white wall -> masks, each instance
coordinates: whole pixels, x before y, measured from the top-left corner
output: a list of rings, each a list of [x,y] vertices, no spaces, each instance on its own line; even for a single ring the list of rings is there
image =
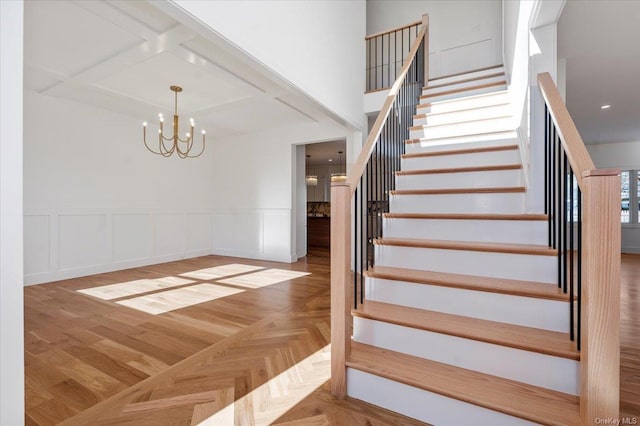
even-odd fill
[[[640,170],[640,141],[630,141],[632,142],[589,144],[586,145],[589,152],[597,168],[615,168],[623,170]],[[622,224],[622,252],[627,253],[640,253],[640,224]]]
[[[202,157],[194,159],[165,158],[148,153],[142,142],[141,122],[136,119],[76,102],[25,91],[24,184],[25,284],[31,284],[209,254],[212,248],[213,214],[216,203],[212,187],[221,183],[215,180],[211,161],[216,155],[215,144],[209,144]]]
[[[363,39],[365,35],[365,2],[361,0],[340,1],[328,0],[273,1],[253,0],[242,1],[222,0],[211,2],[187,0],[173,0],[176,4],[250,55],[357,128],[363,127],[362,101],[364,90],[364,73],[365,55]]]
[[[23,317],[22,182],[22,143],[23,119],[22,115],[23,55],[23,3],[19,1],[0,1],[0,91],[2,95],[0,99],[0,425],[19,425],[24,423],[24,383],[23,334],[24,326]]]
[[[303,233],[306,213],[306,190],[299,187],[305,185],[303,175],[299,173],[298,166],[304,174],[304,163],[301,158],[294,158],[297,152],[291,145],[321,142],[347,138],[347,132],[344,127],[330,122],[323,122],[272,129],[259,133],[216,141],[216,155],[213,161],[214,181],[224,183],[213,188],[217,206],[214,213],[213,254],[291,262],[296,260],[304,251],[302,238],[298,238],[298,233]],[[292,190],[292,182],[296,182],[298,190]]]
[[[368,0],[366,9],[367,17],[367,35],[396,28],[421,19],[423,14],[429,14],[430,24],[430,77],[434,77],[502,63],[501,0],[465,0],[453,1],[431,0]]]

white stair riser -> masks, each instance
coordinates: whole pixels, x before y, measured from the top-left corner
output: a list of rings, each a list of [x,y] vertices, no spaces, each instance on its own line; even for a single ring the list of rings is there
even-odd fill
[[[392,195],[390,198],[390,211],[393,213],[514,213],[516,214],[524,212],[524,193],[465,193],[461,194],[399,195]]]
[[[505,74],[505,70],[503,66],[479,71],[475,71],[459,75],[448,77],[438,78],[427,83],[427,88],[430,82],[431,85],[454,84],[460,81],[465,80],[472,78],[484,77],[485,76],[500,73]]]
[[[420,174],[402,175],[396,176],[396,190],[423,189],[464,188],[497,187],[519,186],[523,185],[523,174],[521,169],[510,169],[508,170],[480,171],[476,172],[441,173],[427,174]]]
[[[374,278],[366,278],[365,298],[369,300],[469,317],[561,332],[568,333],[570,329],[569,318],[569,304],[565,302],[543,299],[463,289]]]
[[[506,131],[514,129],[514,120],[510,117],[499,117],[490,119],[435,126],[426,126],[419,129],[412,129],[410,132],[410,139],[430,139],[452,137],[467,135],[473,135],[481,133]]]
[[[512,149],[508,150],[483,152],[463,154],[443,155],[425,157],[403,158],[401,161],[401,170],[405,171],[444,168],[484,166],[497,165],[517,164],[521,162],[520,154],[518,149]]]
[[[485,87],[477,89],[467,90],[463,92],[458,92],[449,94],[439,95],[429,95],[428,97],[420,99],[420,103],[432,103],[440,102],[448,100],[455,99],[488,93],[499,91],[507,90],[507,85],[497,85],[495,86]],[[447,90],[444,87],[442,91]]]
[[[347,368],[347,394],[352,397],[387,409],[424,422],[441,426],[474,426],[481,425],[504,426],[532,426],[536,424],[524,420],[478,406],[440,395],[351,368]]]
[[[479,135],[463,136],[444,139],[440,139],[426,140],[415,143],[410,143],[406,144],[406,153],[430,152],[446,150],[501,146],[508,145],[512,145],[517,136],[516,131],[507,131],[505,132],[491,133]]]
[[[510,104],[500,104],[498,105],[466,110],[455,111],[438,114],[429,114],[425,117],[418,118],[414,118],[413,123],[414,126],[423,125],[438,125],[456,123],[467,121],[510,115],[512,112]]]
[[[579,362],[564,358],[448,335],[362,318],[354,317],[354,341],[426,359],[521,382],[574,395],[579,395]]]
[[[480,94],[480,96],[472,96],[464,97],[470,94],[465,94],[459,95],[457,99],[428,105],[433,100],[429,99],[421,100],[419,105],[417,107],[417,114],[426,113],[442,113],[481,107],[506,103],[510,101],[507,91],[497,91],[499,92],[484,94]]]
[[[490,75],[496,74],[497,73],[492,73],[483,78],[470,81],[463,81],[473,77],[467,77],[462,79],[457,82],[452,82],[448,83],[442,82],[434,82],[434,85],[440,86],[433,88],[428,87],[423,89],[422,95],[427,95],[444,91],[471,87],[485,84],[489,83],[500,82],[507,80],[504,74],[492,77],[488,77]]]
[[[547,221],[501,220],[461,219],[419,219],[383,218],[383,236],[390,238],[413,238],[443,240],[488,242],[526,244],[548,244]]]
[[[403,246],[375,245],[375,252],[376,265],[412,269],[480,276],[542,282],[552,285],[557,282],[557,256],[548,256],[472,251],[407,247]]]

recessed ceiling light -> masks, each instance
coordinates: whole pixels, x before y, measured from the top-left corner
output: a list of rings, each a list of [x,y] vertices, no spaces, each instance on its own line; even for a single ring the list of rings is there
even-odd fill
[[[329,163],[330,162],[334,161],[332,159],[328,159]]]
[[[611,108],[611,105],[605,104],[606,105],[602,105],[600,108],[603,110],[605,110]]]

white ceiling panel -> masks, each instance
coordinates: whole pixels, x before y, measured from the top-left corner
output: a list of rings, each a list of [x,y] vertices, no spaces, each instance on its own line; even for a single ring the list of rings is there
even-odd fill
[[[263,92],[271,91],[281,89],[277,84],[263,75],[253,67],[249,66],[235,55],[219,46],[213,44],[201,37],[197,37],[182,43],[186,49],[203,58],[221,69],[237,78],[241,79],[252,85]]]
[[[120,72],[110,76],[96,83],[99,87],[158,106],[169,111],[173,110],[174,99],[173,92],[169,91],[169,86],[174,85],[182,86],[183,90],[178,97],[178,105],[179,111],[190,112],[225,104],[247,98],[260,92],[240,79],[222,78],[214,73],[207,72],[199,66],[177,57],[169,52],[163,52]]]
[[[61,82],[62,78],[55,74],[47,71],[41,68],[25,64],[24,69],[24,86],[29,89],[40,92],[49,88]]]
[[[52,1],[31,1],[25,1],[25,63],[34,66],[39,66],[67,76],[71,76],[95,64],[105,60],[133,45],[140,42],[140,38],[119,28],[100,17],[70,2]]]
[[[276,99],[265,97],[255,99],[250,102],[244,102],[239,105],[221,110],[217,110],[201,117],[205,121],[212,123],[223,123],[227,126],[235,128],[245,133],[283,126],[314,121],[308,117],[280,102]]]
[[[108,3],[134,18],[159,34],[165,32],[179,23],[165,14],[149,3],[142,1],[120,0],[110,0]]]

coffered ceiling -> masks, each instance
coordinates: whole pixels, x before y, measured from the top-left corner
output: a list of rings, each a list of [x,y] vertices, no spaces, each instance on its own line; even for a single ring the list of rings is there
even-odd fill
[[[24,51],[25,87],[45,95],[69,99],[122,113],[153,123],[160,112],[167,116],[173,115],[174,94],[169,89],[169,85],[179,85],[184,89],[178,98],[179,115],[192,118],[213,137],[243,135],[267,128],[304,123],[312,123],[327,119],[327,114],[312,101],[291,90],[287,85],[230,47],[226,41],[213,42],[172,18],[148,1],[50,1],[26,0],[25,5],[25,47]]]

